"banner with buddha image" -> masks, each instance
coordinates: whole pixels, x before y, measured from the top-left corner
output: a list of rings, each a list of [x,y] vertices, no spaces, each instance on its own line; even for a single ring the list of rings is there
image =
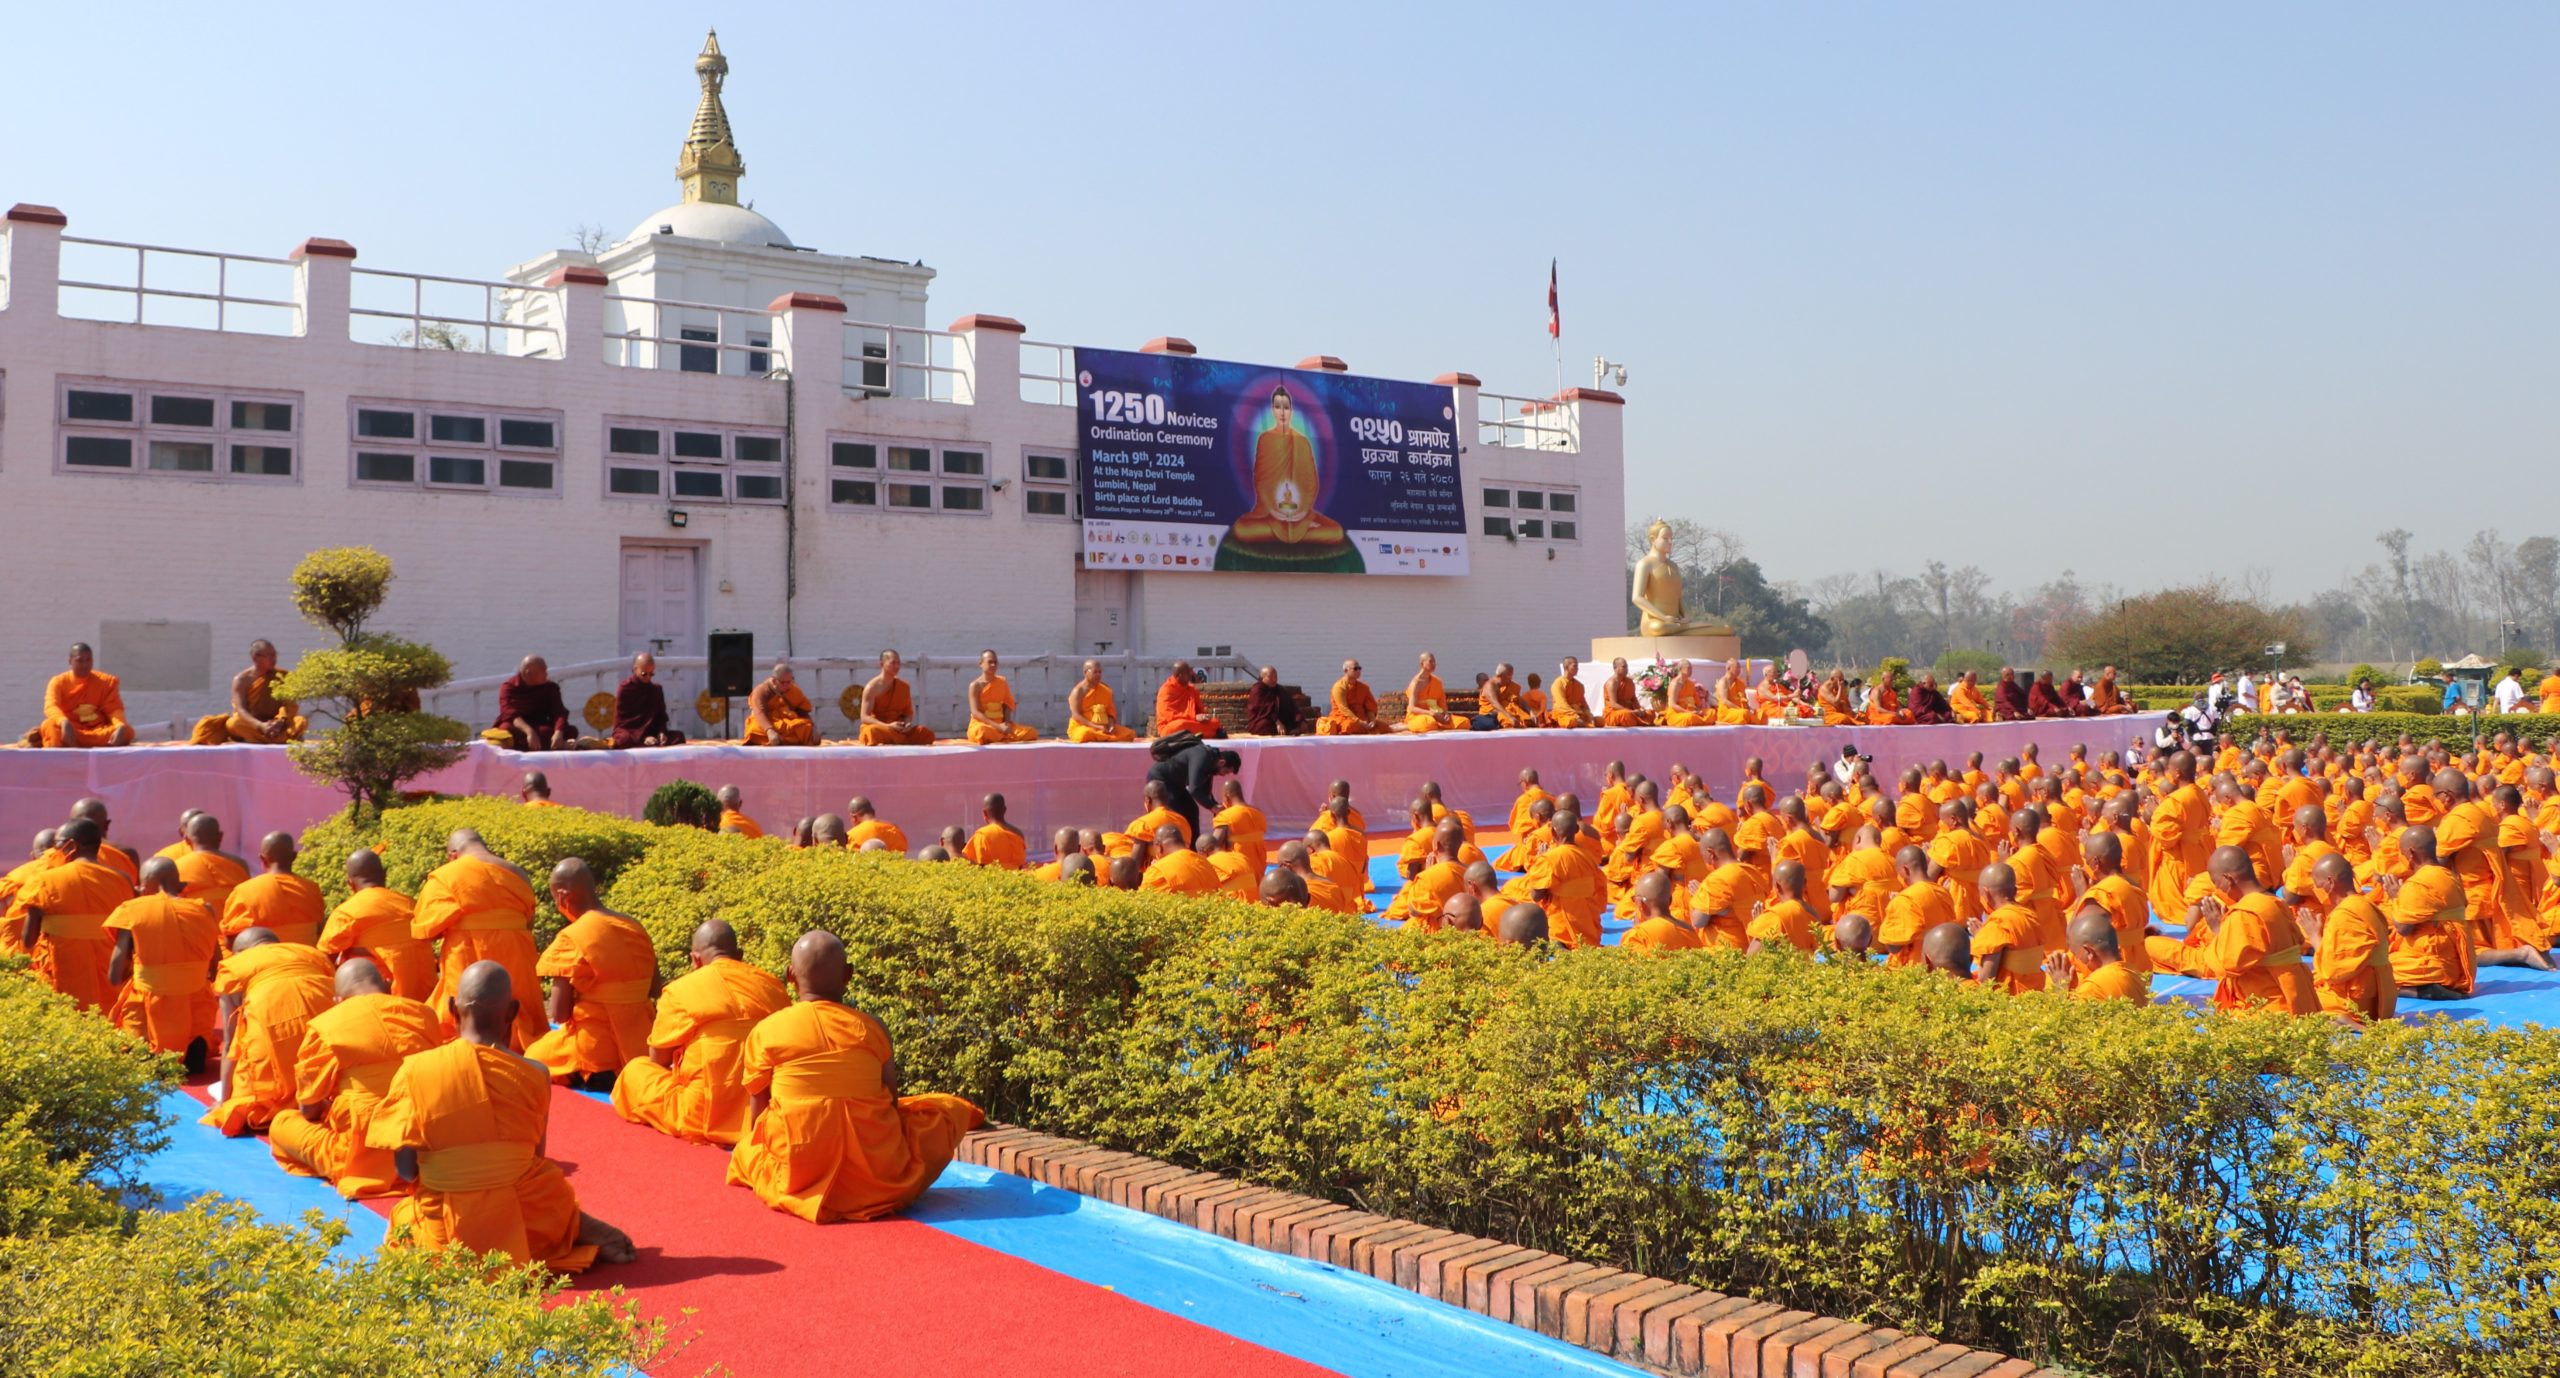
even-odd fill
[[[1170,355],[1077,348],[1075,353],[1085,567],[1153,572],[1275,572],[1464,575],[1468,564],[1454,397],[1449,387]]]

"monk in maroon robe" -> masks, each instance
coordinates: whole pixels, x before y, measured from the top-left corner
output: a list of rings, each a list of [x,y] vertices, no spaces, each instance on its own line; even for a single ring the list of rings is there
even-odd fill
[[[654,681],[655,657],[645,652],[634,657],[631,675],[618,685],[612,746],[624,749],[684,744],[685,736],[669,727],[664,689]]]
[[[1909,694],[1909,712],[1911,722],[1916,725],[1952,724],[1955,720],[1951,704],[1945,694],[1937,687],[1933,674],[1922,673]]]
[[[2047,670],[2041,673],[2028,692],[2027,704],[2029,716],[2035,719],[2062,718],[2072,716],[2055,683],[2051,672]]]
[[[1995,721],[2024,721],[2032,717],[2029,699],[2025,686],[2018,682],[2014,668],[2002,667],[1993,698],[1993,716]]]
[[[559,686],[548,678],[547,662],[540,656],[527,656],[516,674],[500,683],[498,716],[493,731],[506,735],[508,744],[521,751],[574,749],[577,735],[568,717]]]

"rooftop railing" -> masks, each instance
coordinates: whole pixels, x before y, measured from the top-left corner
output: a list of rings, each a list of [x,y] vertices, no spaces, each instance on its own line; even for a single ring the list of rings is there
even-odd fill
[[[1479,392],[1475,443],[1521,449],[1568,452],[1579,449],[1574,409],[1562,401]]]
[[[1075,373],[1075,352],[1073,346],[1027,341],[1021,343],[1020,400],[1032,404],[1073,406],[1078,390]]]
[[[765,310],[700,302],[632,296],[608,291],[602,295],[609,313],[619,314],[619,328],[608,322],[605,343],[605,360],[614,366],[755,377],[767,376],[775,366],[773,313]]]
[[[853,397],[890,397],[970,404],[974,402],[973,367],[967,338],[948,332],[848,320],[845,324],[842,386]]]
[[[302,331],[295,264],[291,260],[64,236],[61,311],[67,317],[231,332],[290,336]]]
[[[355,342],[398,347],[556,358],[563,357],[557,320],[556,291],[514,283],[352,268],[348,334]]]

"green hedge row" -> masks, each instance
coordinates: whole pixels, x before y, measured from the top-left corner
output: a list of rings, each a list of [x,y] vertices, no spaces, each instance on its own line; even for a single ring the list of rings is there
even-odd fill
[[[2433,714],[2441,706],[2441,689],[2427,685],[2377,684],[2375,690],[2377,711]],[[2131,685],[2124,692],[2151,709],[2177,709],[2191,703],[2195,694],[2207,691],[2207,685]],[[2352,685],[2306,684],[2316,710],[2341,712],[2353,693]]]
[[[2360,742],[2393,743],[2405,732],[2419,743],[2439,743],[2458,750],[2468,750],[2475,736],[2485,741],[2502,732],[2546,750],[2560,735],[2560,714],[2487,715],[2478,718],[2406,713],[2332,714],[2304,715],[2242,715],[2229,720],[2224,727],[2224,738],[2246,742],[2261,734],[2285,733],[2297,742],[2308,742],[2315,734],[2326,733],[2334,746]]]
[[[776,971],[797,933],[827,927],[848,943],[858,1001],[892,1029],[912,1085],[968,1095],[997,1118],[1578,1257],[2109,1374],[2541,1375],[2560,1369],[2560,1215],[2534,1176],[2560,1154],[2560,1035],[2447,1021],[2355,1032],[2326,1020],[2244,1019],[1992,993],[1907,972],[1729,955],[1536,957],[1464,935],[1410,935],[1324,914],[1047,885],[1024,876],[621,824],[642,855],[620,866],[607,900],[647,925],[672,971],[693,925],[716,914],[739,927],[749,959]],[[545,812],[484,832],[531,870],[567,830],[614,827]]]
[[[555,1283],[534,1272],[489,1273],[468,1257],[405,1252],[340,1264],[330,1256],[345,1227],[259,1222],[245,1207],[201,1201],[178,1211],[132,1208],[123,1195],[141,1161],[168,1141],[161,1099],[177,1082],[177,1066],[27,976],[22,958],[0,960],[0,1282],[0,1377],[188,1373],[363,1378],[429,1378],[500,1373],[533,1378],[594,1378],[633,1370],[667,1353],[664,1323],[640,1321],[610,1297],[554,1305]]]

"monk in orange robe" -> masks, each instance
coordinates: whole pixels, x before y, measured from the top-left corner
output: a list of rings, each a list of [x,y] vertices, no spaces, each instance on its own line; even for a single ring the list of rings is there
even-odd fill
[[[1582,829],[1574,815],[1559,812],[1550,823],[1556,841],[1544,850],[1524,879],[1529,900],[1544,910],[1550,920],[1550,938],[1565,948],[1598,947],[1603,943],[1602,912],[1609,898],[1603,863],[1581,845]]]
[[[264,1130],[276,1114],[302,1104],[296,1081],[296,1069],[308,1021],[335,1003],[334,979],[328,963],[314,947],[281,942],[270,931],[253,927],[239,934],[214,978],[213,990],[220,1000],[222,1027],[221,1099],[200,1120],[234,1137]]]
[[[2192,880],[2203,873],[2214,843],[2214,830],[2209,803],[2193,781],[2194,761],[2183,752],[2173,753],[2163,768],[2161,781],[2164,791],[2150,819],[2152,867],[2148,888],[2153,911],[2164,916],[2183,914],[2187,906],[2186,890]]]
[[[1853,719],[1844,672],[1834,668],[1816,690],[1816,707],[1825,726],[1837,727],[1851,724]]]
[[[2399,834],[2397,847],[2410,872],[2405,879],[2384,875],[2378,880],[2389,901],[2385,909],[2392,922],[2391,959],[2395,983],[2403,995],[2429,1000],[2468,998],[2476,980],[2474,944],[2465,915],[2465,897],[2458,877],[2438,861],[2434,830],[2413,826]]]
[[[67,670],[53,677],[47,685],[43,719],[37,728],[26,735],[26,745],[53,748],[92,748],[130,745],[134,731],[126,719],[117,676],[94,670],[94,654],[86,643],[75,643],[70,650]]]
[[[1087,660],[1082,663],[1080,679],[1069,691],[1067,739],[1072,743],[1135,741],[1135,730],[1120,723],[1114,691],[1103,680],[1098,661]]]
[[[1902,708],[1901,695],[1890,679],[1880,681],[1871,694],[1867,718],[1869,725],[1909,725],[1911,716]]]
[[[316,946],[326,918],[325,899],[317,886],[293,872],[297,851],[292,835],[279,831],[262,838],[260,856],[263,872],[242,882],[230,891],[221,911],[222,938],[231,940],[250,927],[267,928],[284,943]]]
[[[1329,710],[1317,723],[1317,735],[1369,735],[1387,731],[1386,726],[1379,721],[1379,709],[1375,692],[1361,680],[1362,668],[1357,659],[1344,661],[1341,677],[1332,686],[1329,698]]]
[[[903,857],[909,849],[908,839],[899,826],[879,817],[871,800],[866,796],[854,796],[848,803],[849,828],[846,834],[845,845],[848,849],[861,850],[869,843],[876,840],[882,843],[884,850]]]
[[[131,883],[139,886],[138,856],[112,842],[111,820],[105,800],[87,796],[75,802],[69,813],[69,818],[85,818],[97,824],[103,838],[99,851],[99,861],[116,869]]]
[[[1532,711],[1515,678],[1515,667],[1507,662],[1498,663],[1492,679],[1481,689],[1479,713],[1492,715],[1501,729],[1523,729],[1542,726],[1544,718],[1543,705]]]
[[[552,1027],[526,1047],[525,1056],[548,1067],[556,1080],[601,1091],[628,1061],[644,1056],[658,974],[654,945],[638,923],[599,905],[595,878],[584,860],[572,857],[558,862],[548,881],[554,905],[567,921],[537,961],[536,975],[551,981],[547,1011]]]
[[[393,1209],[385,1247],[437,1249],[456,1246],[574,1275],[598,1263],[630,1262],[635,1256],[627,1236],[581,1211],[565,1175],[542,1153],[553,1086],[543,1068],[508,1050],[521,1024],[516,975],[500,963],[483,961],[465,967],[453,983],[450,1010],[458,1040],[409,1056],[393,1076],[365,1133],[366,1146],[392,1153],[399,1177],[417,1187]]]
[[[514,975],[515,991],[516,1047],[525,1047],[548,1032],[548,1023],[536,997],[540,990],[531,926],[538,904],[530,881],[523,872],[490,851],[476,830],[462,829],[448,837],[447,862],[428,875],[416,898],[411,930],[421,940],[442,942],[439,981],[429,1002],[449,1021],[463,971],[476,963],[495,962]]]
[[[1656,716],[1640,707],[1634,682],[1626,658],[1613,658],[1611,672],[1602,685],[1602,724],[1611,727],[1653,726]]]
[[[746,1133],[751,1119],[749,1096],[743,1082],[744,1045],[754,1025],[790,1004],[783,983],[741,960],[737,937],[731,925],[716,919],[702,924],[693,935],[689,956],[692,970],[664,986],[647,1037],[647,1054],[626,1064],[612,1089],[612,1105],[623,1118],[693,1142],[734,1146]]]
[[[190,1076],[203,1069],[209,1060],[218,1015],[211,982],[223,948],[212,913],[199,901],[184,899],[174,863],[156,857],[142,868],[143,894],[118,906],[103,923],[115,939],[108,980],[123,992],[112,1015],[118,1026],[142,1039],[154,1052],[182,1054]]]
[[[1403,724],[1408,732],[1422,733],[1463,728],[1466,724],[1449,712],[1445,687],[1436,673],[1436,656],[1430,652],[1421,652],[1418,658],[1418,670],[1407,685],[1407,711]]]
[[[1233,521],[1229,538],[1245,546],[1277,547],[1284,551],[1315,551],[1349,544],[1344,527],[1318,510],[1320,475],[1309,436],[1292,422],[1292,398],[1286,389],[1275,387],[1270,400],[1270,423],[1255,439],[1253,467],[1254,506]]]
[[[1806,876],[1804,865],[1791,859],[1778,862],[1772,872],[1774,899],[1746,924],[1747,952],[1790,951],[1810,954],[1819,945],[1813,931],[1816,919],[1805,902]]]
[[[2135,709],[2122,693],[2117,682],[2117,668],[2111,664],[2103,667],[2099,678],[2092,689],[2089,706],[2096,715],[2119,715],[2132,713]]]
[[[843,1003],[848,982],[843,944],[830,932],[804,933],[791,949],[790,976],[797,1002],[761,1021],[747,1038],[742,1079],[752,1098],[753,1127],[732,1153],[726,1180],[752,1189],[766,1204],[815,1223],[879,1219],[912,1205],[947,1166],[963,1136],[984,1122],[979,1109],[960,1097],[936,1094],[902,1096],[898,1066],[886,1031],[874,1018]]]
[[[2560,715],[2560,665],[2555,665],[2538,685],[2539,711],[2545,714]]]
[[[2107,911],[2093,903],[2082,907],[2068,922],[2065,948],[2048,953],[2044,965],[2047,989],[2068,989],[2073,998],[2087,1000],[2117,1000],[2144,1006],[2151,1001],[2148,969],[2137,970],[2125,960],[2118,934]]]
[[[991,648],[981,652],[979,677],[968,686],[967,699],[970,720],[967,731],[969,741],[979,745],[1023,743],[1037,740],[1038,730],[1014,720],[1017,704],[1009,683],[1001,674],[999,657]]]
[[[860,699],[859,744],[866,746],[897,745],[931,745],[936,739],[932,730],[915,721],[911,688],[901,676],[902,656],[892,649],[880,654],[881,671],[866,683]]]
[[[56,829],[55,861],[21,884],[16,902],[21,918],[16,937],[32,960],[31,969],[36,978],[86,1008],[103,1012],[111,1010],[116,996],[110,972],[115,944],[104,924],[135,893],[120,872],[96,859],[104,837],[93,820],[75,819]]]
[[[2398,989],[2391,962],[2389,921],[2373,903],[2357,892],[2354,864],[2341,853],[2330,852],[2310,867],[2307,909],[2317,911],[2317,917],[2304,919],[2305,937],[2314,950],[2312,985],[2322,1011],[2356,1022],[2390,1019],[2396,1015]]]
[[[1716,684],[1713,699],[1719,725],[1751,725],[1761,720],[1751,706],[1748,686],[1742,661],[1728,661],[1724,672]]]
[[[1971,724],[1991,721],[1992,712],[1990,703],[1979,686],[1974,671],[1964,671],[1956,683],[1949,687],[1947,696],[1956,720],[1960,724]]]
[[[2205,942],[2189,951],[2188,974],[2216,979],[2215,1007],[2238,1012],[2262,1010],[2297,1015],[2317,1014],[2319,1006],[2300,934],[2290,912],[2258,883],[2251,854],[2238,846],[2219,846],[2210,856],[2207,872],[2214,893],[2200,900],[2191,910],[2207,931]]]
[[[1940,807],[1941,830],[1927,848],[1930,878],[1945,887],[1959,923],[1969,923],[1987,912],[1987,902],[1979,887],[1979,876],[1996,858],[1992,849],[1970,825],[1970,811],[1961,799]]]
[[[2082,898],[2083,904],[2095,904],[2108,915],[2115,931],[2121,960],[2134,972],[2147,978],[2152,968],[2146,945],[2149,916],[2149,897],[2126,876],[2126,837],[2110,830],[2091,833],[2082,845],[2083,864],[2090,879]]]
[[[177,853],[175,857],[187,897],[202,900],[216,915],[226,914],[231,891],[251,878],[249,868],[241,859],[221,850],[224,839],[222,826],[212,814],[198,812],[186,822],[186,849]]]
[[[721,810],[714,831],[750,838],[761,838],[766,835],[760,825],[743,811],[743,794],[736,785],[724,785],[714,793]]]
[[[794,672],[787,662],[775,662],[768,677],[749,692],[743,743],[750,746],[773,745],[808,746],[820,744],[808,695],[797,686]]]
[[[278,654],[272,643],[262,639],[251,642],[249,666],[236,674],[230,686],[230,704],[228,713],[200,718],[193,727],[189,743],[198,745],[245,744],[275,744],[300,740],[307,727],[307,719],[297,713],[295,704],[275,698],[274,685],[287,672],[277,669]]]
[[[982,825],[966,841],[961,854],[964,859],[977,865],[1009,870],[1021,870],[1027,867],[1027,843],[1022,833],[1006,821],[1007,803],[1002,793],[990,793],[981,799]]]
[[[1198,897],[1217,893],[1223,887],[1223,877],[1209,860],[1191,848],[1180,823],[1178,820],[1157,826],[1150,835],[1155,858],[1146,866],[1140,888],[1146,891]]]
[[[1259,877],[1269,864],[1267,815],[1245,801],[1240,780],[1231,776],[1222,778],[1219,783],[1221,806],[1211,819],[1212,826],[1226,828],[1234,846],[1254,876]]]
[[[298,1106],[278,1111],[268,1126],[271,1155],[286,1172],[325,1179],[347,1200],[392,1195],[405,1191],[391,1152],[370,1146],[366,1140],[383,1096],[406,1058],[432,1049],[444,1040],[440,1023],[426,1003],[392,994],[388,976],[373,961],[357,956],[339,966],[335,979],[336,1004],[308,1019],[293,1071]]]
[[[1555,683],[1554,702],[1548,713],[1547,726],[1567,729],[1589,727],[1596,723],[1588,703],[1587,692],[1579,679],[1580,663],[1576,657],[1564,657]]]
[[[1876,927],[1875,940],[1887,951],[1890,966],[1917,966],[1922,961],[1921,936],[1941,925],[1960,925],[1948,887],[1929,878],[1928,853],[1920,846],[1907,844],[1894,855],[1895,879],[1900,888],[1886,901],[1883,922]]]
[[[433,994],[438,981],[438,966],[434,947],[414,933],[414,903],[388,886],[380,856],[366,848],[351,853],[344,872],[351,896],[331,913],[316,945],[324,954],[341,963],[355,957],[368,957],[383,971],[394,995],[423,1002]]]
[[[1749,948],[1749,924],[1760,904],[1768,896],[1769,877],[1739,856],[1735,842],[1726,830],[1711,828],[1700,835],[1701,858],[1708,871],[1687,900],[1691,921],[1705,947],[1724,947],[1739,951]]]
[[[2046,988],[2045,956],[2047,951],[2038,914],[2018,900],[2018,887],[2014,872],[2007,864],[1995,863],[1983,869],[1977,881],[1986,912],[1970,943],[1980,982],[2014,994]]]
[[[1672,896],[1675,888],[1669,872],[1653,870],[1637,880],[1628,892],[1634,925],[1620,938],[1620,951],[1660,953],[1695,950],[1703,945],[1689,923],[1673,914]]]
[[[1207,715],[1192,667],[1185,661],[1176,661],[1158,691],[1151,733],[1159,738],[1187,730],[1208,739],[1223,736],[1222,724]]]

